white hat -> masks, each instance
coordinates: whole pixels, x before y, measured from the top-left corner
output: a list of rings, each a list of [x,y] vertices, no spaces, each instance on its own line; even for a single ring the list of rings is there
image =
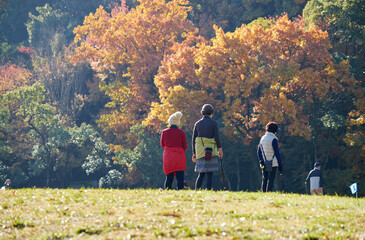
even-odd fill
[[[182,113],[180,112],[176,112],[170,116],[168,120],[168,123],[171,125],[180,125],[180,120],[182,116]]]

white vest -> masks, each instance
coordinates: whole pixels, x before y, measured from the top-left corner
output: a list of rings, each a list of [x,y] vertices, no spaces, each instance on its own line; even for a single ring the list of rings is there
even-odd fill
[[[261,138],[260,143],[262,145],[265,156],[267,160],[269,160],[273,159],[272,166],[273,167],[278,167],[278,162],[274,152],[274,150],[272,146],[272,141],[277,138],[275,134],[270,132],[266,132],[264,136]],[[274,158],[272,157],[274,156]]]

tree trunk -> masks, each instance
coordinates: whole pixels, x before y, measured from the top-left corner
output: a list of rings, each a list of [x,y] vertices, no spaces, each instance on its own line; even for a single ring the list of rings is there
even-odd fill
[[[236,173],[237,177],[237,186],[236,190],[239,191],[240,183],[240,173],[239,162],[238,160],[236,150],[235,152],[235,158],[237,166],[236,171],[237,169],[237,175]]]
[[[49,187],[50,177],[50,166],[47,166],[46,175],[46,187],[48,188]]]

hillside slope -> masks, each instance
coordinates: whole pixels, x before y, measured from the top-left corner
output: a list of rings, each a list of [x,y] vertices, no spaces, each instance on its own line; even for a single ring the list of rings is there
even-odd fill
[[[200,239],[356,239],[365,239],[365,198],[358,199],[345,197],[327,196],[321,197],[295,194],[212,191],[171,191],[143,189],[136,190],[70,189],[35,189],[0,190],[0,224],[0,239],[153,239],[157,238]]]

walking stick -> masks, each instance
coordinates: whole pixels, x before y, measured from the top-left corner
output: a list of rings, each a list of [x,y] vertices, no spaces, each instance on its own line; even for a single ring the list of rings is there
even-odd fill
[[[284,183],[283,178],[283,176],[281,172],[280,175],[282,185],[283,193],[285,193]]]
[[[308,190],[307,181],[305,181],[305,190],[307,195],[309,195]]]
[[[224,172],[223,167],[222,158],[218,158],[220,159],[221,170],[223,185],[223,189],[226,190],[225,180],[224,176]]]

